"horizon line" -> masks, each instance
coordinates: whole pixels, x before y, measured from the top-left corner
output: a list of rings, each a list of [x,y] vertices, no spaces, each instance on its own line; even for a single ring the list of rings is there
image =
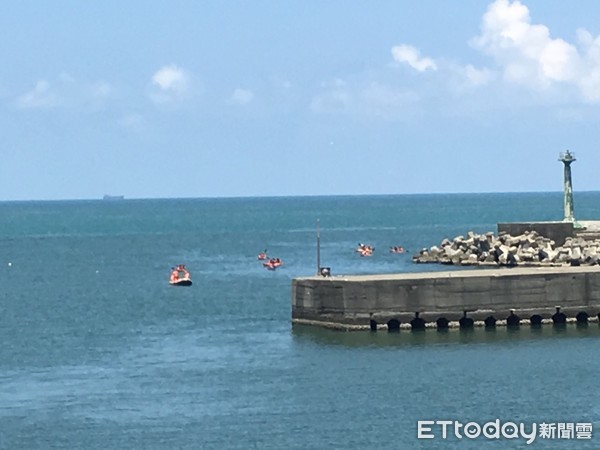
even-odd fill
[[[281,195],[242,195],[220,196],[210,196],[168,197],[129,197],[106,199],[102,197],[61,198],[13,199],[1,199],[0,203],[53,202],[72,202],[95,201],[111,203],[118,203],[124,201],[153,200],[180,200],[225,199],[256,199],[295,198],[316,198],[339,197],[382,197],[405,196],[449,195],[495,195],[518,194],[561,194],[564,192],[556,190],[557,191],[494,191],[472,192],[426,192],[404,193],[368,194],[303,194]],[[600,192],[600,190],[579,190],[573,194],[580,193],[589,193]]]

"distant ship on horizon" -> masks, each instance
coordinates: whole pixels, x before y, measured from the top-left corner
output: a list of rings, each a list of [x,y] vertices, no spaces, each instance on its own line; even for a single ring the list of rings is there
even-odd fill
[[[110,195],[106,194],[103,196],[103,200],[123,200],[124,198],[124,196],[122,195]]]

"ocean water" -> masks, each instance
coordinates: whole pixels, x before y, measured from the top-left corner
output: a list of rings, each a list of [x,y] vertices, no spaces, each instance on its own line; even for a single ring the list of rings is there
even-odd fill
[[[314,274],[316,266],[315,228],[318,218],[321,230],[321,262],[336,274],[439,270],[440,266],[412,264],[411,253],[468,231],[494,231],[498,221],[561,220],[562,196],[558,193],[498,194],[95,201],[0,202],[0,449],[204,448],[209,449],[502,448],[600,449],[600,396],[598,389],[600,326],[578,326],[438,332],[343,332],[291,325],[291,279]],[[527,446],[525,439],[443,438],[438,428],[434,439],[417,440],[417,420],[447,420],[484,423],[495,420],[520,423],[593,424],[592,439],[540,439]],[[575,193],[577,219],[600,219],[600,193]],[[187,289],[167,285],[171,265],[186,263],[195,283]],[[266,248],[285,262],[276,272],[265,270],[255,256]],[[372,258],[361,258],[353,251],[359,241],[376,247]],[[404,245],[408,253],[395,255],[387,251],[391,245]]]

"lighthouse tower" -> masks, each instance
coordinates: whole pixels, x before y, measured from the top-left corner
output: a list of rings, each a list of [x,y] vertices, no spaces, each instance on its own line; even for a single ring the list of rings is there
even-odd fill
[[[564,166],[564,217],[563,221],[568,222],[575,222],[574,213],[573,193],[571,173],[571,163],[576,161],[575,156],[568,149],[564,153],[560,153],[559,157],[559,161],[563,162]]]

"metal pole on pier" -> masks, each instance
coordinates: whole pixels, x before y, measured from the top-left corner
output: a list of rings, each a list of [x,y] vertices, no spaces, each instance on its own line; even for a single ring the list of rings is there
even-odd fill
[[[316,236],[317,240],[317,269],[316,276],[320,275],[320,270],[321,266],[320,259],[320,222],[318,218],[317,220],[317,226],[316,224],[317,230]]]

